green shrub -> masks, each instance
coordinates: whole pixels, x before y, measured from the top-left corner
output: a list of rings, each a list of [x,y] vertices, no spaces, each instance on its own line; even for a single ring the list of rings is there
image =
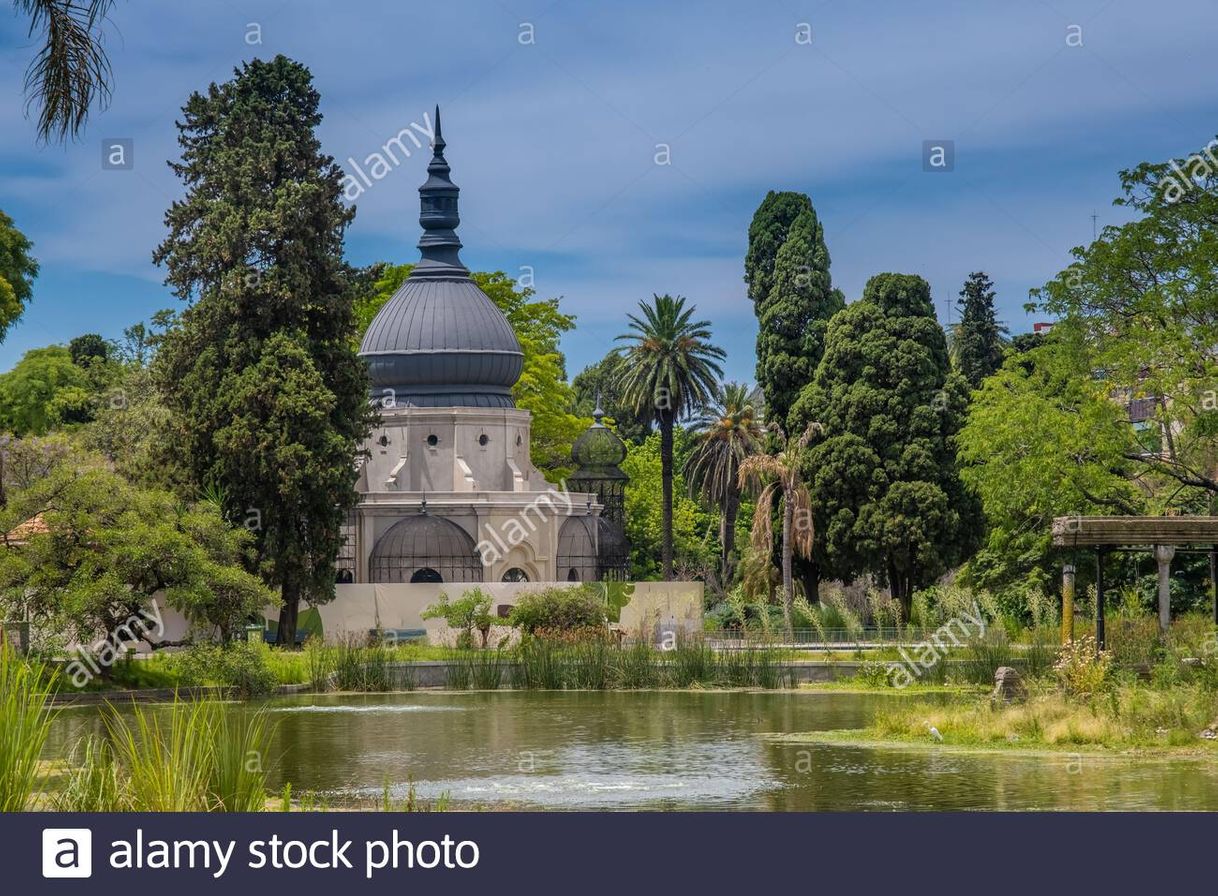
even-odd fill
[[[463,592],[461,597],[451,603],[446,593],[441,593],[438,602],[427,607],[421,614],[422,619],[443,618],[448,627],[458,632],[456,646],[460,649],[470,649],[474,647],[473,633],[476,629],[481,635],[481,646],[485,649],[494,619],[490,612],[493,598],[478,587]]]
[[[555,630],[570,630],[604,625],[606,621],[606,610],[603,596],[597,587],[585,584],[578,587],[552,587],[524,594],[513,608],[508,619],[509,624],[519,628],[526,634],[532,634],[544,629]]]
[[[869,661],[861,664],[856,676],[859,682],[865,686],[878,688],[888,686],[890,682],[890,669],[888,664],[883,662]]]
[[[220,685],[234,688],[240,697],[262,697],[273,692],[278,682],[268,660],[269,646],[259,643],[235,642],[225,646],[210,644],[195,645],[174,656],[173,660],[182,684],[190,686]]]

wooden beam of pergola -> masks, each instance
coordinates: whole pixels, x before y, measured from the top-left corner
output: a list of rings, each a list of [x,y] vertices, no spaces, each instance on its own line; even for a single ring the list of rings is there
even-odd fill
[[[1218,625],[1218,517],[1206,516],[1128,516],[1123,517],[1069,516],[1053,519],[1052,540],[1055,546],[1067,548],[1090,548],[1096,551],[1096,634],[1097,650],[1105,648],[1105,593],[1104,556],[1117,548],[1153,548],[1159,567],[1159,591],[1160,623],[1165,632],[1170,620],[1169,564],[1177,546],[1205,546],[1209,551],[1214,620]]]
[[[1083,516],[1057,517],[1053,522],[1052,532],[1053,544],[1059,547],[1099,547],[1177,545],[1218,545],[1218,517],[1205,516],[1115,517]]]

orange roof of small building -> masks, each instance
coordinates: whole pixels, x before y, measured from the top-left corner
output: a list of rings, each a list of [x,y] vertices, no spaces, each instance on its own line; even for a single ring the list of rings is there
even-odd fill
[[[39,513],[15,527],[6,534],[7,541],[11,543],[20,543],[24,542],[34,535],[48,533],[50,530],[41,513]]]

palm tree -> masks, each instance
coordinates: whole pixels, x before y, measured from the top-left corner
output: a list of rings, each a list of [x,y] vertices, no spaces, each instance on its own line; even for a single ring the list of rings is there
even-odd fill
[[[763,434],[758,415],[749,397],[749,389],[742,384],[731,382],[724,384],[722,398],[712,404],[700,424],[702,429],[697,446],[686,462],[684,469],[691,492],[700,491],[706,499],[720,507],[720,536],[722,549],[721,580],[723,587],[729,587],[734,570],[735,527],[741,494],[739,471],[741,462],[750,456],[761,452]]]
[[[651,304],[639,302],[641,316],[629,315],[630,331],[615,339],[631,343],[620,351],[625,362],[619,370],[617,383],[624,402],[641,414],[653,415],[660,429],[662,476],[662,560],[665,579],[671,579],[673,570],[672,523],[673,433],[675,422],[684,416],[701,411],[717,396],[722,371],[718,363],[726,357],[724,350],[710,343],[709,321],[690,321],[696,306],[685,307],[685,298],[655,295]]]
[[[738,472],[740,487],[761,487],[755,511],[751,547],[768,558],[773,550],[772,510],[779,500],[783,503],[781,547],[784,626],[789,636],[793,634],[793,576],[792,561],[795,553],[804,558],[811,558],[814,535],[810,493],[801,476],[799,465],[800,459],[812,436],[819,431],[819,425],[813,422],[793,445],[778,424],[774,423],[769,427],[777,435],[782,447],[777,455],[757,454],[742,461]]]
[[[38,136],[43,141],[78,136],[94,103],[105,106],[110,96],[111,67],[103,48],[100,26],[115,0],[13,0],[16,12],[30,16],[30,36],[41,30],[41,48],[26,72],[25,87],[28,106],[38,105]]]

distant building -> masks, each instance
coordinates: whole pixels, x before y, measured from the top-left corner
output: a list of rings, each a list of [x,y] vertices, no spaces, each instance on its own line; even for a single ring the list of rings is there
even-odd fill
[[[421,258],[405,282],[371,322],[359,349],[371,376],[371,396],[381,415],[364,447],[357,486],[361,499],[351,515],[338,565],[340,581],[353,583],[584,581],[623,576],[626,564],[622,495],[627,480],[616,465],[626,455],[623,445],[599,420],[576,444],[573,455],[579,468],[568,490],[550,485],[530,461],[531,414],[514,406],[511,390],[522,372],[523,355],[513,330],[500,310],[476,284],[460,259],[458,187],[452,183],[437,109],[433,155],[421,193]]]

